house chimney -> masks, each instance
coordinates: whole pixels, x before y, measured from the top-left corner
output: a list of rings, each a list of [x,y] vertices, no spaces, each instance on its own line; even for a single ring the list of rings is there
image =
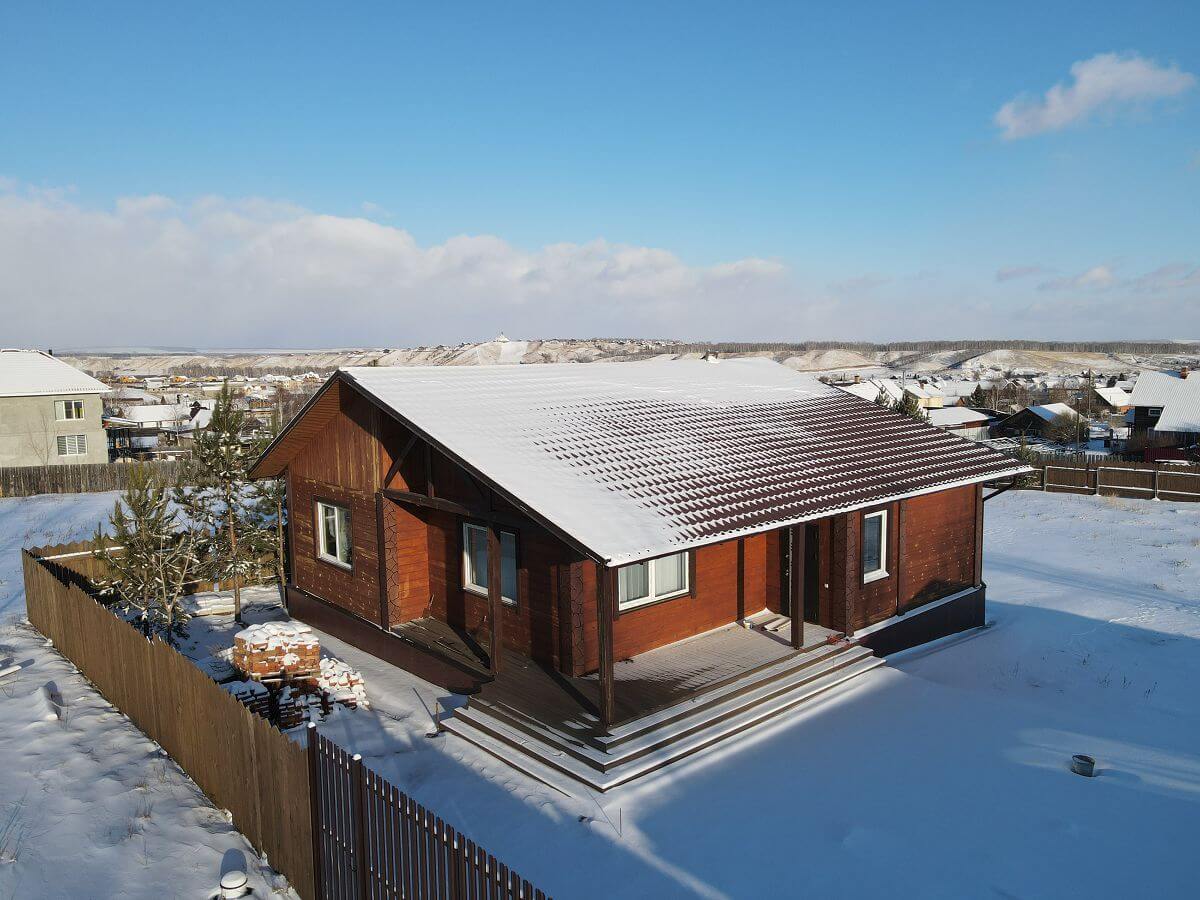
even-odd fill
[[[1190,373],[1190,369],[1186,366],[1182,366],[1180,370],[1180,375],[1181,379],[1187,379]]]

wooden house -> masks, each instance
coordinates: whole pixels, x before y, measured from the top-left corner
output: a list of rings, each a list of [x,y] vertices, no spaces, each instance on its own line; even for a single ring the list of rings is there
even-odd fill
[[[447,688],[474,694],[445,726],[540,776],[565,774],[603,790],[768,718],[877,664],[881,654],[983,623],[982,484],[1026,470],[1012,458],[758,359],[513,366],[352,368],[334,374],[256,462],[254,476],[286,478],[292,553],[288,601],[291,614]]]

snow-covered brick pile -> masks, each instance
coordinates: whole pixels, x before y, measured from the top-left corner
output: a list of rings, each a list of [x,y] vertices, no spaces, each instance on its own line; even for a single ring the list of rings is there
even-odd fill
[[[369,707],[364,682],[360,672],[353,669],[343,661],[330,658],[321,658],[320,663],[320,673],[318,679],[318,685],[333,701],[354,707]]]
[[[319,643],[311,628],[298,621],[259,623],[237,632],[234,639],[233,662],[236,668],[250,678],[259,679],[284,675],[301,676],[317,674],[320,667]]]

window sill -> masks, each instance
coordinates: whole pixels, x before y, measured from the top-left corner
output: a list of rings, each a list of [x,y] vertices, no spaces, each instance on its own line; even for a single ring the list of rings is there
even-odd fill
[[[867,584],[887,578],[890,573],[885,570],[880,570],[863,575],[863,584]]]
[[[480,597],[485,599],[489,599],[489,595],[487,590],[474,585],[463,585],[463,591]],[[501,597],[502,605],[514,608],[518,606],[517,601],[507,597]]]
[[[617,613],[620,614],[630,613],[641,609],[688,596],[690,595],[690,589],[685,589],[668,595],[642,599],[622,605],[618,602]]]
[[[347,572],[353,572],[353,565],[345,563],[338,559],[322,554],[317,554],[317,560],[340,570]]]

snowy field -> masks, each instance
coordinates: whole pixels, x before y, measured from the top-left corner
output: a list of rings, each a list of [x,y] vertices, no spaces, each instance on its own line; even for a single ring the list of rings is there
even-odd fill
[[[322,730],[556,897],[778,896],[865,897],[1194,897],[1191,855],[1200,824],[1200,569],[1200,505],[1011,492],[988,503],[985,576],[989,585],[988,628],[910,651],[787,720],[593,800],[562,797],[451,736],[427,737],[436,701],[453,707],[460,699],[325,637],[322,648],[363,671],[373,709],[337,713]],[[45,829],[43,860],[0,864],[0,896],[40,896],[7,886],[14,870],[25,878],[66,876],[44,872],[88,834],[88,851],[74,862],[81,884],[114,866],[138,892],[163,869],[146,869],[136,840],[105,846],[102,835],[123,831],[137,805],[109,809],[89,779],[36,778],[26,758],[30,737],[10,736],[12,721],[50,734],[59,724],[40,721],[35,692],[52,674],[32,675],[15,706],[0,695],[0,791],[8,804],[16,786],[53,784],[56,829]],[[12,552],[43,519],[61,535],[87,536],[107,503],[79,497],[80,533],[75,534],[59,497],[0,502],[0,578],[20,580]],[[215,859],[238,835],[212,829],[186,797],[170,812],[166,794],[155,808],[155,822],[169,817],[182,845],[172,850],[165,825],[149,855],[159,866],[172,857],[184,868],[200,853]],[[210,620],[194,634],[194,653],[227,638],[228,623]],[[84,765],[84,746],[57,742],[54,770]],[[1096,756],[1100,777],[1081,779],[1066,768],[1072,752]],[[23,637],[20,651],[47,667],[51,658]],[[22,602],[12,584],[0,588],[0,604]],[[154,755],[146,754],[142,769],[154,775]],[[174,878],[159,882],[192,897]]]
[[[0,669],[21,663],[21,672],[0,680],[0,899],[207,898],[214,895],[223,866],[236,865],[246,870],[257,897],[294,897],[273,891],[273,872],[261,870],[252,848],[168,757],[101,697],[59,655],[45,648],[43,638],[23,624],[24,606],[19,547],[89,538],[114,503],[115,493],[0,499]]]

